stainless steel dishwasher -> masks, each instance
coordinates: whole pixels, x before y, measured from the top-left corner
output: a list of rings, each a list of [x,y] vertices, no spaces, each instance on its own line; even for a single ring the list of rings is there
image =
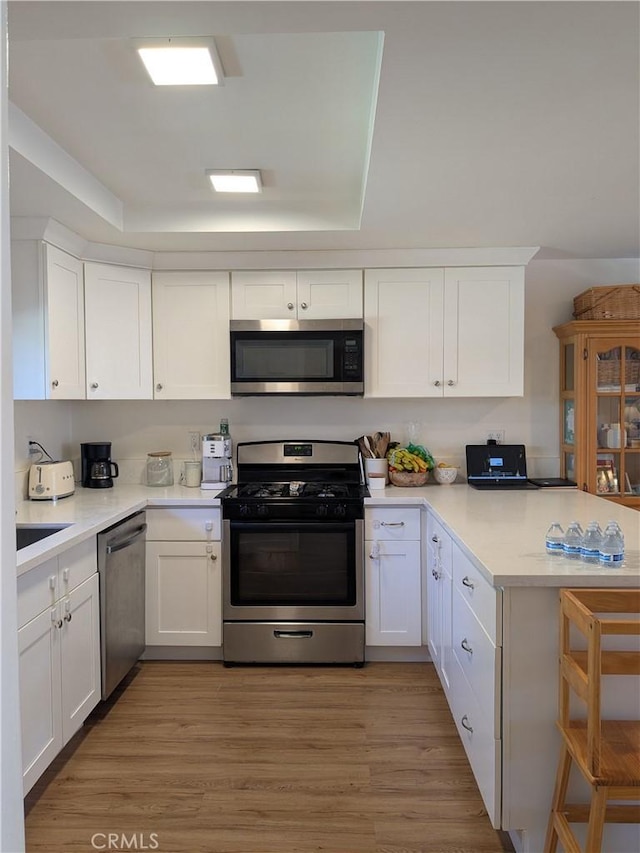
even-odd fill
[[[145,512],[141,511],[98,534],[98,560],[100,596],[101,652],[102,674],[102,700],[106,699],[139,659],[145,648],[145,532],[147,528]]]

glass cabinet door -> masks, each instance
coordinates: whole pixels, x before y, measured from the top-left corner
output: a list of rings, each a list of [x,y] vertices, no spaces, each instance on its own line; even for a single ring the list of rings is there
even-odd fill
[[[640,349],[630,346],[610,346],[610,342],[603,341],[597,349],[595,364],[595,384],[596,490],[597,494],[628,495],[640,494],[640,389]]]

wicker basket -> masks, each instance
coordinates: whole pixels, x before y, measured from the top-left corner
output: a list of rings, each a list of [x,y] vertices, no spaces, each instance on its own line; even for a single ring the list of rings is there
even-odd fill
[[[574,310],[573,315],[575,319],[584,320],[619,319],[640,319],[640,283],[614,286],[601,286],[588,289],[574,298]]]
[[[394,485],[400,487],[415,487],[425,485],[428,479],[429,473],[428,471],[416,473],[412,472],[396,471],[389,470],[389,476],[390,482]]]
[[[597,381],[598,389],[609,386],[616,387],[620,387],[621,383],[621,359],[606,359],[597,361]],[[624,363],[624,378],[625,386],[633,385],[638,386],[640,383],[640,360],[634,359],[626,359]]]

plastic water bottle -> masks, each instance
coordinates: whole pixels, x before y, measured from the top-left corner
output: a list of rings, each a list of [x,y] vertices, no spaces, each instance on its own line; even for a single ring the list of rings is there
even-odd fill
[[[563,553],[565,558],[573,560],[581,560],[581,551],[582,539],[584,534],[578,522],[573,520],[569,525],[565,534],[563,542]]]
[[[624,558],[624,540],[618,526],[614,526],[610,524],[606,529],[599,548],[599,561],[601,566],[608,567],[617,567],[621,566]]]
[[[599,562],[600,556],[600,547],[602,540],[602,533],[597,522],[590,522],[581,542],[581,557],[584,562],[593,564]]]
[[[545,540],[546,544],[546,552],[551,556],[563,556],[564,531],[559,522],[554,521],[549,528],[546,534]]]
[[[624,545],[624,535],[622,530],[618,523],[614,520],[611,520],[607,522],[607,528],[612,527],[617,531],[621,538]]]

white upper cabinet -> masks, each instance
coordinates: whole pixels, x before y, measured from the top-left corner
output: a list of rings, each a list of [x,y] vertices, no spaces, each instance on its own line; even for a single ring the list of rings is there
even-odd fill
[[[56,247],[34,240],[19,240],[12,243],[12,283],[14,370],[14,395],[16,399],[83,399],[85,395],[85,355],[83,265],[81,261]]]
[[[232,320],[283,319],[353,319],[362,317],[363,307],[362,270],[316,270],[312,271],[244,271],[232,273]]]
[[[85,306],[87,399],[149,399],[153,398],[152,353],[151,280],[150,271],[95,263],[85,263]]]
[[[519,267],[449,268],[445,270],[443,391],[446,396],[523,396],[524,389],[524,269]],[[435,385],[436,377],[430,377]]]
[[[524,299],[524,271],[522,267],[480,267],[474,268],[382,269],[365,271],[365,344],[366,352],[365,397],[446,397],[517,396],[523,394]]]
[[[230,370],[229,319],[230,305],[228,272],[157,272],[152,276],[154,399],[226,399],[230,397]]]

